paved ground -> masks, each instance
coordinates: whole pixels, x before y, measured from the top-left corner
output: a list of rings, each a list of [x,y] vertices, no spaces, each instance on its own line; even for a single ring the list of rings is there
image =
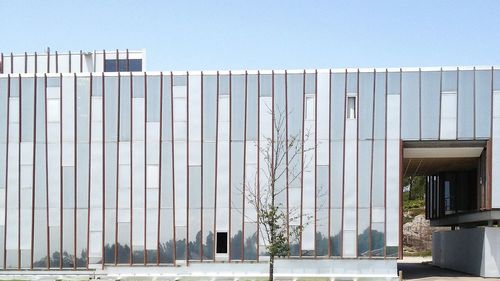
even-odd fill
[[[402,260],[398,261],[398,271],[403,271],[403,276],[404,280],[420,280],[424,281],[451,280],[473,281],[480,280],[500,280],[495,278],[487,278],[475,277],[465,273],[449,270],[443,269],[432,265],[430,257],[407,257]]]

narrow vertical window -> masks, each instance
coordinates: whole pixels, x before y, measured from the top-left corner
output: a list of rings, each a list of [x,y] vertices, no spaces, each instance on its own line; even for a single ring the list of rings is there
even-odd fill
[[[310,121],[315,119],[315,101],[314,96],[306,96],[306,102],[305,111],[306,120],[308,120]]]
[[[345,116],[349,119],[356,119],[356,97],[348,97],[347,104],[347,116]]]

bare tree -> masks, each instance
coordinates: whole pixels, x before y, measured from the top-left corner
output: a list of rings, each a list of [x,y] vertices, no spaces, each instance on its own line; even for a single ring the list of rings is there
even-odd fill
[[[290,256],[290,241],[299,241],[303,228],[309,224],[313,216],[309,214],[302,213],[300,207],[286,205],[286,193],[290,185],[295,184],[302,179],[302,175],[309,165],[312,159],[307,159],[302,155],[315,147],[303,147],[309,137],[308,129],[303,134],[289,135],[287,125],[286,112],[278,110],[273,115],[273,136],[266,136],[261,142],[258,148],[261,164],[255,176],[256,180],[251,183],[245,183],[245,196],[250,204],[256,211],[260,234],[262,235],[269,258],[269,281],[274,279],[274,266],[275,258]],[[290,229],[289,225],[298,225]]]

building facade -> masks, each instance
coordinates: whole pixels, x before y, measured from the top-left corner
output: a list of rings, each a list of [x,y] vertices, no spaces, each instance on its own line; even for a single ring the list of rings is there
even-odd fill
[[[95,51],[63,52],[51,52],[49,48],[46,52],[17,54],[10,53],[8,54],[0,53],[0,73],[8,74],[21,73],[64,73],[99,72],[110,72],[127,71],[132,72],[145,70],[145,60],[146,56],[144,50],[106,51]]]
[[[289,223],[288,228],[304,227],[298,239],[290,240],[290,256],[279,261],[278,276],[290,268],[292,276],[372,276],[389,279],[396,276],[396,259],[402,257],[402,178],[410,173],[428,175],[427,212],[453,199],[431,184],[439,169],[421,170],[429,158],[483,158],[484,172],[475,194],[480,204],[470,208],[474,212],[500,208],[500,190],[491,171],[500,161],[500,154],[493,151],[500,127],[500,70],[494,67],[353,69],[245,71],[132,72],[129,67],[120,68],[122,53],[116,51],[114,72],[103,72],[108,56],[104,51],[92,66],[58,67],[59,73],[53,73],[51,66],[17,68],[14,56],[2,56],[4,74],[0,75],[0,256],[0,266],[8,275],[25,270],[76,272],[123,275],[126,270],[176,276],[192,275],[211,266],[210,276],[265,276],[267,259],[264,239],[257,222],[256,211],[245,194],[247,185],[264,186],[263,155],[259,152],[267,140],[274,138],[275,120],[281,113],[286,125],[286,136],[300,138],[303,150],[293,164],[303,169],[297,181],[282,183],[286,191],[279,199],[288,210],[296,210],[301,219]],[[442,157],[433,152],[428,157],[418,144],[432,143],[435,148],[454,141],[461,147]],[[428,217],[442,219],[449,214],[443,209]]]

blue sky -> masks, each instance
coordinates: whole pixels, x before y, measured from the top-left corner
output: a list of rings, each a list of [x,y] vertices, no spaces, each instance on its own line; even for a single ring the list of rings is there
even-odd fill
[[[94,0],[76,1],[30,0],[0,0],[0,51],[11,53],[42,51],[48,46],[53,50],[136,49],[147,49],[147,70],[273,69],[349,67],[383,67],[461,65],[500,65],[500,0],[468,1],[453,0],[375,1],[295,1],[291,0],[213,1],[134,1],[130,0],[114,1]]]

